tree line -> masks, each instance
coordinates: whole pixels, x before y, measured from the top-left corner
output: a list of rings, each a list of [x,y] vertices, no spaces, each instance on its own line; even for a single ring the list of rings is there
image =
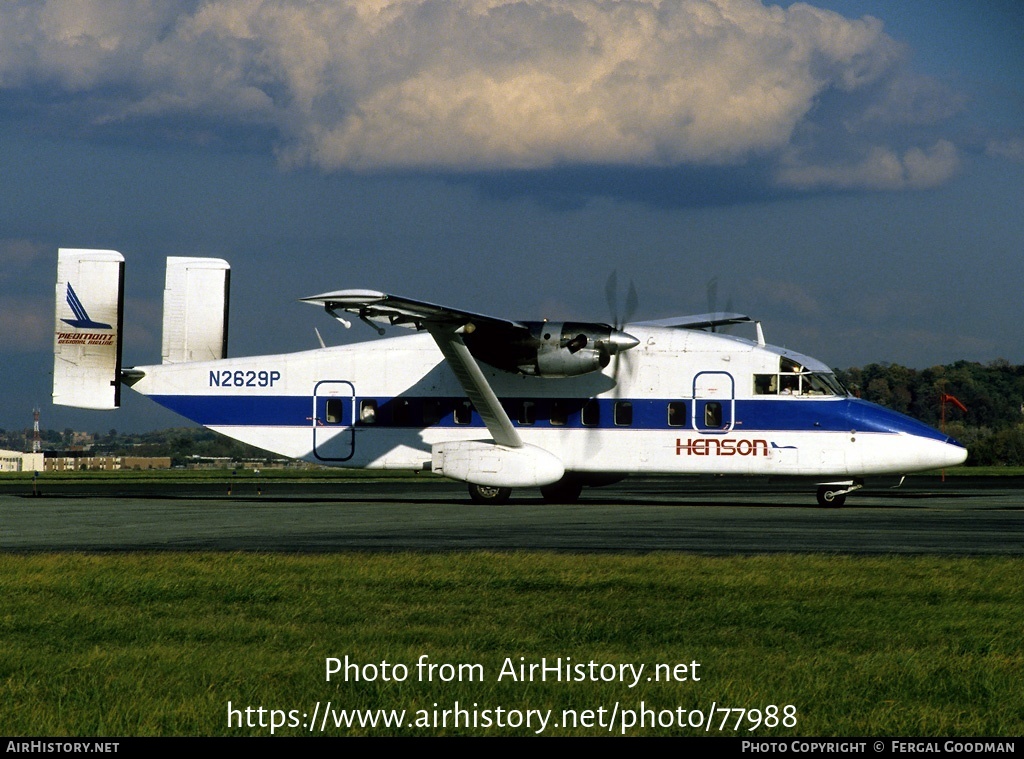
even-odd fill
[[[942,428],[969,449],[968,466],[1024,465],[1024,368],[1000,359],[986,364],[964,361],[918,370],[894,364],[883,363],[836,371],[836,375],[854,395],[907,414],[936,428]],[[950,401],[945,403],[945,419],[943,423],[943,396],[954,396],[968,411],[963,411]]]

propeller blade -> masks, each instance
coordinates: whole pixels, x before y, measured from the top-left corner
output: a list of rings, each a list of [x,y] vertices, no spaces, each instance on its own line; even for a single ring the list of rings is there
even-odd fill
[[[608,305],[613,325],[618,326],[617,301],[617,271],[613,270],[609,276],[605,288],[606,301]]]
[[[631,279],[627,296],[624,315],[621,323],[615,325],[617,329],[621,329],[624,324],[629,322],[635,313],[638,307],[638,295],[633,281]]]
[[[717,277],[714,277],[708,281],[706,290],[707,294],[708,312],[711,313],[715,313],[717,309],[717,294],[718,282]]]
[[[596,346],[600,352],[602,367],[606,366],[614,360],[612,368],[612,376],[618,388],[622,355],[639,344],[639,340],[623,330],[623,326],[632,318],[638,308],[639,300],[634,282],[630,280],[622,315],[618,310],[618,296],[617,271],[613,270],[609,276],[605,288],[605,293],[612,319],[613,328],[608,338],[599,342]],[[614,395],[618,398],[618,389]],[[625,360],[629,360],[628,355]]]

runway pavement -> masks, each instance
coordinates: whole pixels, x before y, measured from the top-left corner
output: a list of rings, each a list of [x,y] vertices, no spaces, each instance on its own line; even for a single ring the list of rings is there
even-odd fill
[[[747,554],[771,552],[875,554],[1024,555],[1024,490],[1016,480],[963,478],[944,483],[933,477],[919,479],[899,490],[867,489],[851,496],[843,509],[818,509],[812,491],[805,487],[780,487],[760,481],[733,482],[669,479],[629,480],[607,488],[587,489],[578,505],[554,506],[543,503],[535,491],[522,491],[506,506],[471,505],[463,485],[430,479],[389,480],[317,484],[260,482],[236,482],[230,497],[224,484],[188,486],[133,486],[129,493],[111,485],[59,488],[35,498],[6,489],[0,496],[0,551],[62,551],[227,550],[301,552],[429,550],[548,550],[582,552],[626,552],[679,551],[718,554]]]

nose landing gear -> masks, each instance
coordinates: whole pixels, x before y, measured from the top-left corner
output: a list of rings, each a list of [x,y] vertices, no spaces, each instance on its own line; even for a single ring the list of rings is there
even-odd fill
[[[863,482],[848,481],[839,483],[830,483],[819,486],[816,494],[818,505],[827,508],[838,508],[843,506],[848,494],[862,488]]]

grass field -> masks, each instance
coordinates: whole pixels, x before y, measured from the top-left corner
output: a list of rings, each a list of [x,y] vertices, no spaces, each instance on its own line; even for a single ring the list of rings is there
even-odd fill
[[[261,715],[266,727],[238,727],[239,720],[260,721],[259,706],[287,722],[275,734],[309,734],[301,725],[326,709],[405,709],[407,722],[426,721],[425,727],[328,727],[327,734],[534,734],[539,723],[517,727],[483,726],[483,714],[511,723],[522,710],[552,710],[543,734],[605,735],[613,708],[619,717],[610,732],[620,734],[626,711],[644,708],[670,726],[627,729],[628,734],[698,734],[686,721],[716,705],[711,735],[1018,736],[1024,734],[1023,560],[994,558],[772,556],[714,558],[675,554],[624,556],[515,553],[278,555],[133,553],[120,555],[0,555],[0,735],[269,735],[272,714]],[[639,682],[523,682],[501,674],[503,662],[535,664],[543,657],[581,663],[646,665]],[[441,682],[442,668],[429,683],[417,675],[416,663],[426,654],[428,663],[462,665],[463,681]],[[693,664],[701,680],[648,682],[656,664]],[[326,682],[326,659],[345,658],[377,667]],[[457,702],[479,721],[475,727],[434,726]],[[566,727],[564,709],[594,716],[592,727]],[[795,706],[796,726],[781,725],[787,705]],[[722,708],[762,710],[759,714],[721,713]],[[228,702],[239,712],[233,727],[228,724]],[[383,680],[382,661],[392,664],[390,681]],[[777,726],[764,718],[777,706]]]

